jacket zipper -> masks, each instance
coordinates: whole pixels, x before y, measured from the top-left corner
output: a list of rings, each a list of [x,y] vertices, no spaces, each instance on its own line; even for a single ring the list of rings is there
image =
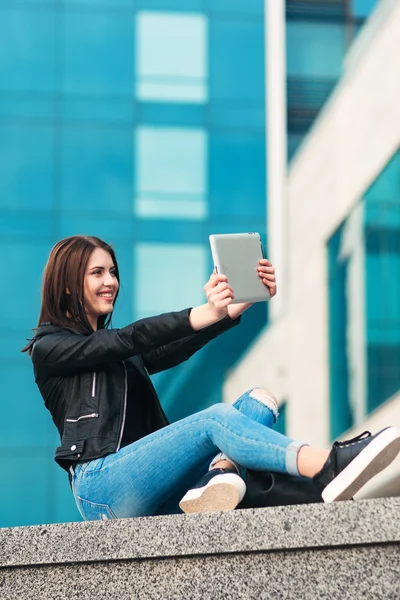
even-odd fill
[[[67,422],[77,422],[81,420],[82,419],[90,418],[94,418],[98,417],[98,413],[92,413],[90,414],[81,416],[76,419],[67,418],[66,421]]]
[[[95,397],[96,383],[96,372],[95,370],[93,374],[92,390],[92,394],[91,395],[93,399]]]
[[[122,361],[123,367],[124,365],[125,376],[124,387],[125,385],[124,394],[124,399],[123,414],[121,428],[120,434],[116,451],[117,453],[120,448],[121,443],[124,429],[126,415],[127,395],[127,370],[124,361]]]

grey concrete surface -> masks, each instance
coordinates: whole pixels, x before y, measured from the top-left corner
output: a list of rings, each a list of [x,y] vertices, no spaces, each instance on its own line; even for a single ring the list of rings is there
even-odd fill
[[[132,598],[145,599],[227,599],[231,598],[324,599],[400,599],[400,497],[373,500],[283,507],[183,516],[173,516],[0,529],[0,600],[56,600]]]

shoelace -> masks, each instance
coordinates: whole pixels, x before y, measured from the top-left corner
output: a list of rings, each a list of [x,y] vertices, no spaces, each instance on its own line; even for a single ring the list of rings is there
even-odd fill
[[[337,448],[337,447],[349,445],[364,440],[362,439],[366,439],[372,435],[369,431],[364,431],[363,433],[349,440],[339,441],[334,442],[333,447],[333,448]]]

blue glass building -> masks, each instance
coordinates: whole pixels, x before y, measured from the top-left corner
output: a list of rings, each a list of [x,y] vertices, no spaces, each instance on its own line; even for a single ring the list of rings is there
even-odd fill
[[[361,417],[366,416],[388,399],[396,394],[400,388],[400,162],[400,150],[398,150],[329,240],[328,244],[329,284],[330,393],[331,433],[332,438],[357,424]],[[362,349],[356,346],[362,344]]]
[[[264,5],[259,0],[0,0],[0,248],[5,264],[4,315],[1,333],[0,453],[5,481],[0,502],[0,527],[79,519],[65,474],[52,460],[59,438],[34,384],[30,360],[19,352],[37,321],[40,302],[41,274],[51,246],[60,238],[77,233],[97,235],[114,244],[120,263],[122,286],[113,324],[117,327],[140,317],[205,302],[202,289],[212,269],[207,235],[222,232],[260,231],[266,245],[264,26]],[[289,156],[291,157],[339,77],[344,53],[375,2],[370,0],[305,2],[287,0],[288,129]],[[223,377],[267,322],[265,307],[257,305],[243,317],[243,324],[208,346],[185,364],[155,378],[155,384],[171,421],[220,400]]]

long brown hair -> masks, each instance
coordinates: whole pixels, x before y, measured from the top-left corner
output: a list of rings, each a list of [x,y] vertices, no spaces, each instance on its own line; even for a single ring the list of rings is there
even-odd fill
[[[84,305],[84,278],[90,256],[95,248],[101,248],[110,254],[115,267],[115,274],[119,283],[119,272],[115,253],[112,247],[97,237],[91,236],[75,235],[59,241],[52,249],[45,267],[43,277],[41,309],[38,321],[38,326],[43,323],[49,323],[63,327],[68,327],[87,334],[94,333],[87,316]],[[98,329],[107,328],[111,320],[111,314],[98,316]],[[115,301],[118,295],[117,291]]]

